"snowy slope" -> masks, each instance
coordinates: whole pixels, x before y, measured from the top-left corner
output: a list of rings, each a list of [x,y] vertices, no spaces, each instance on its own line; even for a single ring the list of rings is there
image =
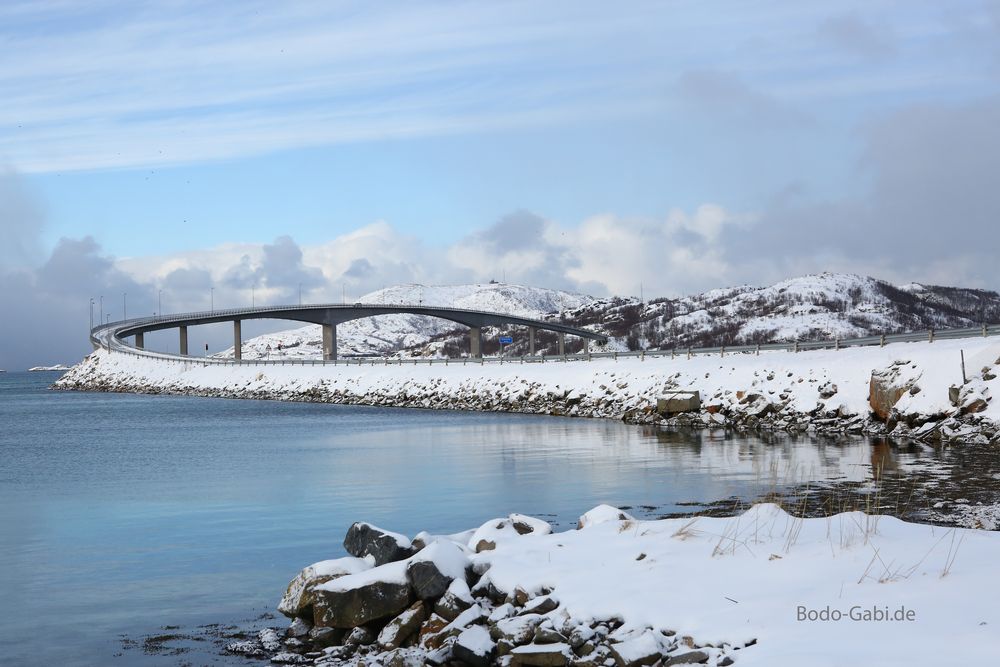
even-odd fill
[[[576,309],[594,299],[588,296],[562,291],[500,283],[446,286],[398,285],[364,295],[356,301],[368,304],[411,304],[443,306],[507,313],[526,317],[541,318],[564,309]],[[400,350],[422,346],[435,337],[463,328],[449,321],[407,314],[377,316],[344,323],[337,326],[338,354],[342,356],[394,354]],[[298,329],[253,338],[244,343],[243,358],[320,358],[322,354],[321,331],[319,325],[309,325]],[[230,348],[217,356],[231,357],[234,351]]]
[[[674,299],[662,298],[642,302],[634,298],[613,297],[597,299],[579,294],[507,284],[485,284],[446,286],[401,285],[374,292],[359,299],[366,303],[424,303],[512,313],[543,319],[561,318],[564,322],[610,334],[609,350],[660,349],[858,337],[873,334],[973,326],[985,321],[1000,321],[1000,297],[994,292],[911,283],[898,287],[877,279],[858,275],[825,273],[789,279],[766,287],[737,286]],[[408,315],[391,315],[355,321],[338,326],[338,346],[340,355],[401,354],[408,356],[451,356],[466,343],[463,328],[445,321]],[[320,331],[316,325],[246,341],[244,358],[266,357],[269,344],[273,359],[281,342],[284,357],[321,357]],[[554,353],[555,337],[540,331],[537,351]],[[494,354],[498,330],[484,329],[484,352]],[[515,343],[507,351],[515,356],[527,352],[524,336],[515,334]],[[580,341],[569,338],[567,351],[574,352]],[[231,349],[220,356],[232,356]]]
[[[979,290],[909,284],[900,288],[874,278],[849,274],[824,273],[790,279],[765,287],[739,286],[676,299],[655,299],[643,304],[635,299],[614,298],[597,300],[565,314],[568,322],[594,326],[620,339],[627,349],[745,344],[856,337],[875,334],[969,326],[1000,319],[1000,297],[997,293]]]

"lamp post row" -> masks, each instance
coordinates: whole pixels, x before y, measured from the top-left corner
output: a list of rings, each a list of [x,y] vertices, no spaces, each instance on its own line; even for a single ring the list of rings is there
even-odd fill
[[[92,297],[89,298],[90,316],[89,314],[90,328],[93,329],[94,321],[94,308],[95,302],[99,307],[99,312],[98,323],[106,323],[110,321],[110,312],[105,315],[103,301],[103,295],[100,295],[97,301]],[[157,298],[157,311],[155,315],[163,316],[162,301],[163,289],[158,289]],[[123,306],[123,320],[127,319],[127,292],[122,292]],[[210,312],[214,312],[214,285],[210,289]],[[302,306],[302,282],[298,283],[298,304]],[[256,284],[251,286],[251,305],[255,308],[255,294]],[[346,291],[344,297],[346,304]]]

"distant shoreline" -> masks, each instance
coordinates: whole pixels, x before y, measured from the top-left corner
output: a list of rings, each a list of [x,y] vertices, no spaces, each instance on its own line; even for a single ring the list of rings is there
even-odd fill
[[[992,400],[1000,357],[1000,345],[989,338],[918,343],[902,343],[870,348],[691,357],[556,362],[545,364],[382,366],[271,366],[206,364],[194,358],[188,364],[97,350],[55,382],[54,389],[160,394],[519,413],[616,419],[638,424],[813,433],[887,435],[933,443],[1000,442],[1000,405]],[[701,400],[677,413],[658,408],[658,400],[677,392],[697,392]],[[966,383],[955,382],[960,354],[964,354],[968,375]]]

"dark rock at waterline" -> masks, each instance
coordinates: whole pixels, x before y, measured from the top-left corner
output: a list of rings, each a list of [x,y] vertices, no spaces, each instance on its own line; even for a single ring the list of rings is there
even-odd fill
[[[343,640],[345,633],[344,629],[325,627],[314,627],[309,631],[308,638],[316,648],[322,648],[339,645]]]
[[[346,590],[331,591],[320,588],[315,591],[315,624],[319,626],[348,629],[364,625],[373,621],[395,616],[410,605],[413,596],[410,584],[384,581],[374,581]]]
[[[356,522],[349,529],[345,537],[343,544],[348,553],[356,557],[362,558],[369,555],[374,557],[376,566],[405,559],[412,555],[412,547],[409,541],[401,536],[385,531],[366,523]]]

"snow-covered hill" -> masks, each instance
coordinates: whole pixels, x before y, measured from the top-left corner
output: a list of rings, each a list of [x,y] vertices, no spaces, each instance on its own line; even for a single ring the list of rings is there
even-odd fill
[[[562,310],[576,309],[592,301],[593,297],[563,291],[500,283],[487,283],[449,286],[397,285],[364,295],[356,301],[369,304],[416,304],[454,307],[505,313],[534,318],[542,318]],[[378,316],[344,323],[337,326],[339,356],[376,355],[391,355],[403,350],[411,350],[426,347],[430,341],[461,328],[454,323],[438,319],[406,314]],[[321,329],[317,324],[258,337],[245,341],[243,348],[243,358],[320,358],[322,354]],[[231,357],[234,351],[230,348],[217,356]]]
[[[656,299],[644,304],[634,299],[606,299],[594,301],[566,314],[567,321],[593,326],[621,339],[629,349],[765,343],[855,337],[875,334],[969,326],[1000,320],[1000,295],[990,291],[912,284],[899,287],[878,279],[850,274],[823,273],[790,279],[765,287],[744,286],[712,290],[702,294],[675,299]]]
[[[674,299],[662,298],[642,302],[634,298],[596,298],[554,290],[496,283],[434,287],[407,284],[373,292],[359,299],[367,303],[419,303],[480,309],[562,321],[607,333],[611,338],[608,349],[621,350],[743,344],[854,337],[875,334],[969,326],[1000,321],[1000,295],[992,291],[913,284],[897,286],[878,279],[850,274],[825,273],[794,278],[767,287],[737,286]],[[393,354],[408,356],[455,356],[468,346],[463,328],[449,322],[409,315],[391,315],[355,321],[338,326],[338,346],[340,355]],[[257,338],[245,342],[244,357],[276,356],[279,342],[284,356],[318,358],[321,354],[320,330],[315,325]],[[555,335],[538,332],[538,351],[553,353],[557,347]],[[485,329],[483,345],[485,354],[496,353],[498,330]],[[515,342],[508,350],[512,355],[527,353],[523,332],[513,331]],[[568,352],[581,343],[567,338]]]

